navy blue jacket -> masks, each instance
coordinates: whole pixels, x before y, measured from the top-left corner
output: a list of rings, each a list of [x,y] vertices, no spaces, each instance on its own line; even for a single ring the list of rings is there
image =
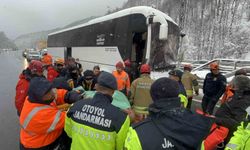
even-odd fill
[[[185,150],[196,150],[200,148],[201,144],[204,139],[209,133],[211,125],[213,121],[209,118],[204,116],[193,113],[186,109],[181,107],[179,98],[171,98],[169,99],[162,99],[157,101],[150,105],[149,110],[149,117],[145,120],[139,124],[135,124],[133,127],[136,131],[141,144],[143,150],[158,150],[162,149]]]
[[[186,91],[184,87],[184,86],[181,81],[178,82],[179,86],[179,94],[181,94],[185,96],[187,96]]]
[[[214,97],[215,99],[219,99],[225,91],[227,82],[225,76],[224,76],[220,73],[216,75],[212,74],[213,73],[208,73],[206,76],[205,81],[204,79],[203,90],[204,95],[208,96],[209,97]]]

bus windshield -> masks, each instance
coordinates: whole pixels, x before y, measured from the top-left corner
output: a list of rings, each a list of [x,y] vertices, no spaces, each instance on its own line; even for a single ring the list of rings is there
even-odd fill
[[[166,70],[171,69],[175,67],[176,60],[179,46],[179,31],[180,33],[178,26],[174,24],[171,22],[167,21],[168,23],[168,39],[166,40],[159,40],[159,33],[160,23],[158,23],[152,24],[151,46],[150,59],[150,64],[153,70]]]

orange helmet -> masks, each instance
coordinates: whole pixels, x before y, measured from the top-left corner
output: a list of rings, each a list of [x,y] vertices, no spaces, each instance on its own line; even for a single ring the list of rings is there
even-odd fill
[[[64,59],[60,58],[58,58],[55,60],[55,64],[65,65],[64,64]]]
[[[214,62],[210,64],[210,68],[211,70],[215,70],[219,69],[219,64],[215,62]]]

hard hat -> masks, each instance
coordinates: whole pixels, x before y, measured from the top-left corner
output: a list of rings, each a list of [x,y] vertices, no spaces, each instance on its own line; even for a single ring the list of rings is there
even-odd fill
[[[147,64],[143,64],[140,69],[140,73],[150,73],[150,66]]]
[[[131,63],[129,59],[128,59],[124,61],[125,66],[130,67],[131,65]]]
[[[169,73],[169,75],[171,75],[179,77],[181,80],[183,73],[181,70],[175,69],[176,70],[171,70]]]
[[[64,59],[60,58],[58,58],[55,60],[55,64],[65,65],[64,64]]]
[[[116,62],[116,67],[118,68],[122,68],[123,70],[124,66],[123,64],[120,60],[117,64]]]
[[[42,73],[43,71],[43,65],[41,61],[36,60],[32,60],[29,65],[29,69],[30,69],[32,73]]]
[[[47,49],[43,49],[43,54],[47,54],[48,52],[48,50]]]
[[[189,69],[192,69],[192,65],[190,64],[185,64],[184,66],[184,70],[185,68]]]
[[[219,67],[218,63],[214,62],[210,64],[210,68],[211,70],[215,70],[219,69]]]

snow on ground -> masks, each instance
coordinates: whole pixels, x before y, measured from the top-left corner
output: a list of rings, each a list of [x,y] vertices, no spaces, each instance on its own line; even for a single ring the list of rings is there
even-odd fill
[[[156,80],[157,79],[163,77],[168,77],[169,76],[167,71],[161,72],[152,71],[150,75],[152,79]]]

